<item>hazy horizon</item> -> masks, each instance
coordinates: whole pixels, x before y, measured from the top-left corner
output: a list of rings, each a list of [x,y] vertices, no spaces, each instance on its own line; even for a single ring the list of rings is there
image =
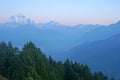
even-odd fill
[[[63,23],[55,21],[56,20],[52,20],[44,22],[37,22],[32,19],[27,17],[24,15],[20,13],[18,14],[9,16],[7,20],[6,18],[6,21],[2,22],[1,20],[0,23],[4,23],[3,24],[7,23],[11,21],[10,19],[14,17],[15,18],[16,17],[17,24],[19,20],[20,22],[22,17],[22,21],[24,21],[29,20],[35,24],[46,24],[51,23],[49,24],[53,23],[63,25],[69,26],[70,28],[70,26],[73,27],[79,25],[94,25],[107,26],[113,24],[115,24],[120,21],[120,20],[113,22],[112,22],[108,24],[94,24],[90,23],[86,24],[82,23],[78,23],[73,25]],[[24,18],[23,19],[23,17],[24,17]]]
[[[19,13],[20,13],[33,20],[38,23],[45,23],[51,21],[55,21],[64,24],[68,25],[85,24],[93,24],[108,25],[112,23],[114,23],[120,20],[120,1],[118,0],[83,0],[73,0],[75,1],[69,0],[57,0],[59,1],[54,0],[50,1],[51,0],[34,0],[36,1],[30,0],[22,0],[18,1],[14,0],[8,1],[10,0],[3,0],[5,1],[0,1],[0,7],[1,13],[0,18],[0,22],[5,22],[10,16],[15,15]]]

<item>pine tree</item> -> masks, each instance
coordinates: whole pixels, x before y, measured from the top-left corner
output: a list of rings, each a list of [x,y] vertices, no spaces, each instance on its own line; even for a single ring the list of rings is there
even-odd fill
[[[7,78],[9,80],[108,80],[108,78],[101,72],[97,72],[93,74],[91,72],[90,68],[86,65],[81,64],[76,62],[74,64],[73,62],[68,60],[68,58],[63,64],[61,61],[55,62],[50,55],[48,59],[43,53],[42,53],[40,49],[35,46],[32,42],[28,42],[28,43],[24,45],[23,49],[20,51],[17,47],[13,47],[10,41],[8,44],[1,42],[0,45],[0,75],[0,80],[7,80],[4,78]]]

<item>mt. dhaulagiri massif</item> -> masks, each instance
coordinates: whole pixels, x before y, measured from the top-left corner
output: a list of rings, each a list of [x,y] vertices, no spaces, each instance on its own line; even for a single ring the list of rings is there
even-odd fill
[[[102,40],[110,37],[116,34],[119,34],[120,32],[120,27],[119,29],[120,23],[120,22],[115,23],[108,26],[92,25],[84,25],[68,26],[52,21],[51,21],[47,23],[43,23],[37,24],[33,21],[29,19],[22,15],[18,15],[10,17],[6,23],[1,23],[0,26],[0,35],[1,41],[6,41],[6,42],[10,41],[14,43],[12,44],[16,44],[21,46],[21,44],[23,44],[28,40],[38,44],[39,46],[39,47],[43,48],[43,51],[48,52],[62,52],[70,49],[71,48],[84,43],[87,42],[91,41]]]
[[[47,23],[42,23],[38,24],[22,15],[17,15],[9,18],[7,22],[3,23],[0,23],[0,41],[9,42],[10,40],[13,44],[13,46],[17,46],[21,49],[25,42],[31,41],[35,43],[35,45],[41,49],[43,53],[44,53],[48,56],[51,55],[55,60],[59,60],[63,61],[67,58],[71,60],[79,62],[84,64],[88,64],[92,69],[94,71],[102,71],[107,75],[111,77],[113,77],[118,80],[120,79],[119,74],[120,76],[119,69],[119,61],[118,61],[120,57],[119,52],[120,54],[120,21],[117,22],[113,24],[107,25],[109,26],[95,25],[84,25],[80,24],[78,25],[72,26],[61,24],[57,22],[53,21],[51,21]],[[79,79],[82,80],[89,80],[87,79]],[[38,75],[36,72],[34,73],[37,75]],[[55,73],[50,73],[53,74]]]

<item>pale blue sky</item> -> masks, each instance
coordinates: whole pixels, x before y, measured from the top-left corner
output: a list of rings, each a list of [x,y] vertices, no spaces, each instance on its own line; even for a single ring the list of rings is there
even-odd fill
[[[15,15],[20,13],[24,15],[38,23],[38,22],[42,23],[43,22],[47,22],[53,20],[61,23],[70,25],[83,24],[98,24],[105,25],[113,23],[119,20],[120,20],[120,0],[0,0],[0,21],[5,22],[10,16]]]

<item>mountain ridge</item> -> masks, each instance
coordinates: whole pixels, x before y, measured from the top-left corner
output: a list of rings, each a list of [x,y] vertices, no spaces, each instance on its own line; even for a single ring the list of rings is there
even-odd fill
[[[71,59],[71,60],[80,62],[88,64],[92,69],[93,71],[97,71],[95,70],[99,71],[99,70],[103,71],[103,72],[111,77],[113,77],[113,76],[118,80],[120,79],[119,74],[120,74],[118,68],[119,66],[120,68],[120,62],[118,61],[120,57],[120,48],[119,50],[120,46],[120,34],[116,34],[118,35],[115,35],[107,39],[103,40],[96,41],[90,42],[88,42],[73,48],[68,52],[66,53],[67,57],[65,58]]]
[[[94,25],[79,25],[72,27],[64,25],[57,23],[58,24],[60,25],[56,25],[56,23],[57,22],[52,21],[53,22],[42,24],[31,23],[20,25],[22,24],[19,24],[15,25],[11,23],[7,24],[5,23],[0,25],[0,35],[1,41],[5,40],[6,41],[10,40],[17,43],[14,44],[22,43],[20,45],[24,43],[29,39],[35,43],[43,45],[42,48],[47,49],[47,51],[45,50],[46,53],[50,51],[52,56],[52,52],[56,53],[65,51],[70,49],[75,46],[82,44],[86,42],[93,41],[102,40],[100,39],[105,39],[112,36],[112,35],[119,34],[120,32],[120,26],[119,28],[120,22],[114,24],[107,27],[106,26]],[[22,15],[17,15],[20,17],[26,18],[25,22],[27,19],[29,19]],[[53,46],[50,46],[51,45]]]
[[[28,23],[32,24],[35,23],[33,24],[38,24],[36,22],[30,19],[23,15],[24,14],[18,13],[20,14],[14,15],[9,17],[8,20],[1,24],[9,23],[18,24],[30,24]],[[62,24],[53,20],[49,21],[45,23],[38,23],[39,25],[44,24],[53,24],[54,26],[54,24],[67,26],[71,27],[82,26],[106,26],[113,25],[119,22],[120,24],[120,20],[119,20],[114,23],[112,23],[108,25],[92,24],[77,24],[73,26]]]

